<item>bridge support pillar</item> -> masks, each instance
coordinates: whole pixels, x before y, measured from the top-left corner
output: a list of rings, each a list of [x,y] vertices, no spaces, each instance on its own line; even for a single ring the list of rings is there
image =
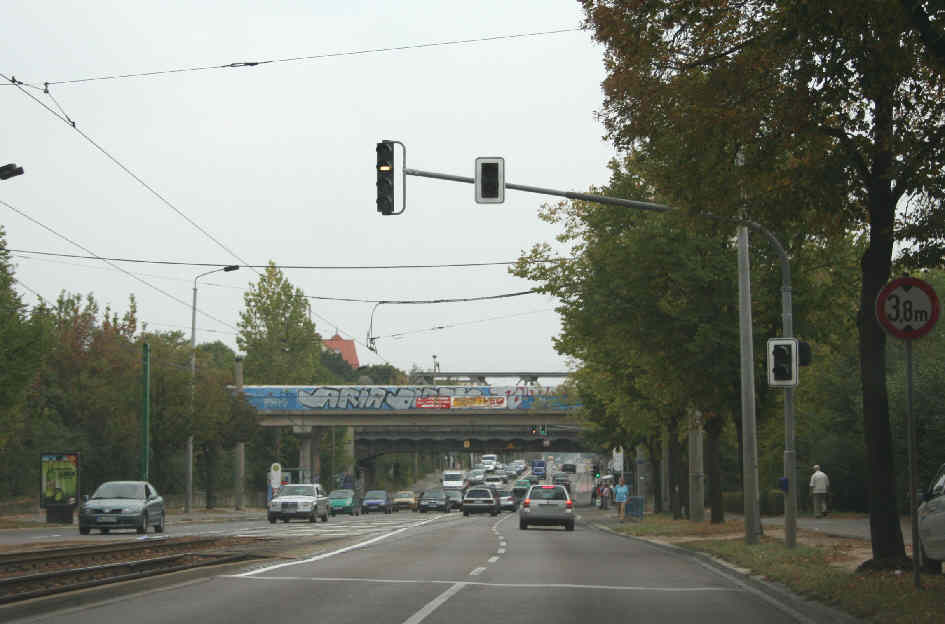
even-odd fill
[[[299,466],[302,470],[302,474],[300,478],[308,482],[313,482],[321,477],[320,472],[320,446],[321,436],[323,432],[321,427],[312,427],[310,435],[304,437],[300,440],[299,457]],[[331,486],[327,483],[322,483],[326,488]]]
[[[353,479],[356,478],[355,444],[355,432],[353,426],[348,426],[344,428],[344,444],[343,453],[344,457],[343,462],[344,470],[347,474],[351,475]]]
[[[237,442],[235,449],[234,484],[234,506],[236,510],[242,510],[244,506],[245,472],[245,442]]]

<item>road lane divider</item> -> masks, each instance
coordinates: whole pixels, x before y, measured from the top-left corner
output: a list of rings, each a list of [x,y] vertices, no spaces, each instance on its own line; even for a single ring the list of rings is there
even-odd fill
[[[403,624],[418,624],[421,622],[434,611],[462,589],[467,584],[463,582],[457,582],[445,591],[428,603],[418,611],[408,618]]]
[[[439,516],[433,518],[417,522],[398,529],[375,537],[356,544],[301,560],[276,564],[269,566],[248,571],[244,573],[233,575],[228,575],[229,578],[247,578],[273,570],[286,567],[310,563],[329,558],[334,556],[366,547],[411,529],[431,523],[446,516]]]

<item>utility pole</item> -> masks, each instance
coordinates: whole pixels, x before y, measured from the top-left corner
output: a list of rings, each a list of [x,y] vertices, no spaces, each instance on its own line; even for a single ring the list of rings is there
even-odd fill
[[[140,468],[141,480],[145,481],[149,481],[149,413],[150,391],[149,377],[150,373],[150,345],[147,343],[143,343],[142,362],[142,394],[141,417],[141,463]]]
[[[738,284],[741,374],[741,393],[743,448],[743,495],[745,526],[745,538],[747,544],[759,544],[761,534],[758,480],[758,466],[757,453],[752,328],[748,228],[743,225],[738,227]]]

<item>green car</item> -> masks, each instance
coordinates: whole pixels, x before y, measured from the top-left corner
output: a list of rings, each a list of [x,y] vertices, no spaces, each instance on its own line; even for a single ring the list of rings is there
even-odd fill
[[[332,491],[329,495],[329,506],[332,517],[338,513],[346,513],[353,516],[360,515],[361,506],[360,501],[357,495],[353,490],[347,489],[340,489]]]
[[[532,484],[528,479],[520,479],[515,482],[512,489],[512,494],[518,501],[524,498]]]

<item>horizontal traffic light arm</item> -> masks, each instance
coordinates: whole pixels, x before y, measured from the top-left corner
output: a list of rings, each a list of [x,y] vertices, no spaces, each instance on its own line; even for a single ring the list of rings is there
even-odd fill
[[[668,212],[672,210],[669,206],[655,203],[611,197],[586,193],[580,193],[530,186],[513,184],[506,181],[504,188],[546,195],[559,196],[574,200],[579,200],[603,204],[608,204],[658,212]],[[445,174],[414,169],[404,168],[404,174],[414,176],[475,184],[475,178]]]

